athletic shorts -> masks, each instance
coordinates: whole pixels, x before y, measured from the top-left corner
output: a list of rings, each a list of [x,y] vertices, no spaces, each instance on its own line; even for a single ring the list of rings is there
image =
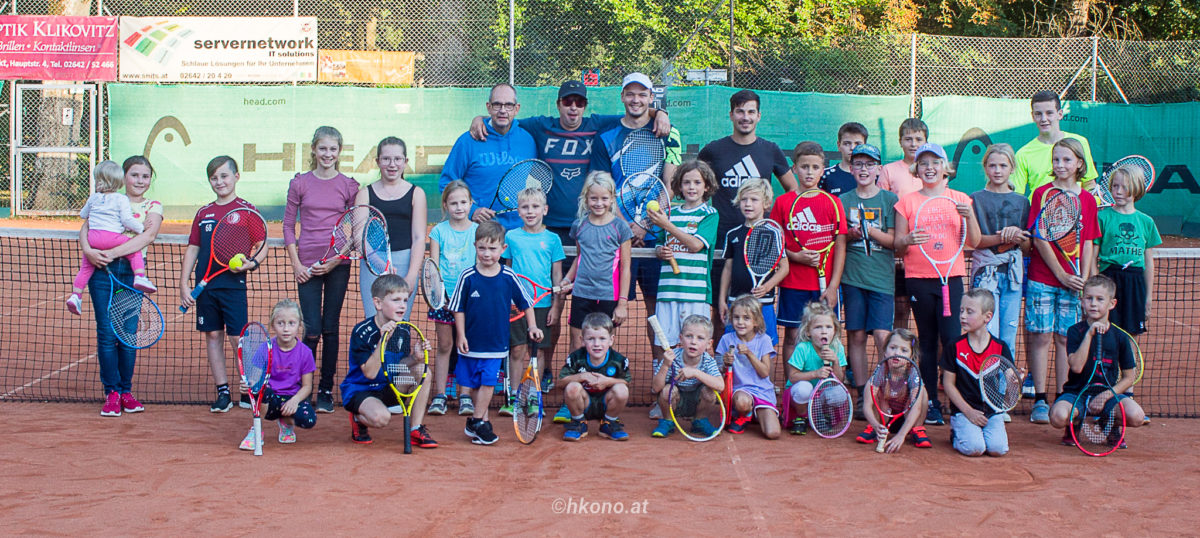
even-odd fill
[[[752,398],[753,402],[752,410],[756,411],[760,409],[770,409],[778,414],[778,408],[775,402],[761,398],[752,394],[747,391],[739,389],[733,391],[734,395],[740,392],[746,394]]]
[[[857,287],[852,285],[844,284],[841,287],[844,310],[844,328],[848,331],[856,331],[860,330],[873,331],[877,330],[890,331],[893,325],[895,304],[893,295]]]
[[[677,417],[692,417],[696,416],[700,399],[702,385],[698,384],[690,389],[681,389],[675,392],[673,397],[679,397],[679,403],[675,412]],[[666,413],[669,418],[669,411]]]
[[[528,334],[528,322],[527,316],[510,323],[510,340],[509,345],[510,349],[527,345],[529,341]],[[538,344],[539,350],[545,342],[548,334],[547,317],[551,307],[543,307],[541,308],[534,308],[535,320],[535,325],[543,331],[543,342]]]
[[[1081,317],[1079,296],[1073,291],[1066,288],[1051,286],[1035,281],[1028,281],[1025,302],[1025,324],[1028,331],[1034,333],[1055,333],[1065,336],[1069,328],[1080,321]]]
[[[1074,393],[1064,392],[1056,397],[1053,404],[1056,404],[1061,401],[1074,405],[1080,394]],[[1132,397],[1127,394],[1116,394],[1117,401],[1121,401]]]
[[[246,290],[242,289],[205,289],[197,298],[194,307],[196,314],[196,330],[203,332],[219,331],[223,326],[228,335],[239,336],[247,322],[248,310]]]
[[[584,318],[589,314],[595,312],[600,312],[605,314],[611,318],[615,309],[618,305],[618,301],[612,300],[598,300],[576,297],[572,297],[569,319],[569,325],[574,328],[581,329]]]
[[[666,346],[673,347],[679,343],[679,336],[682,329],[683,320],[692,315],[699,315],[709,320],[711,316],[711,307],[708,303],[694,302],[661,301],[656,303],[655,315],[661,325],[666,336],[670,341]],[[663,346],[656,334],[654,342],[657,346]]]
[[[445,308],[439,308],[441,309],[431,310],[427,313],[427,319],[436,323],[454,325],[454,316],[452,312]]]
[[[1116,293],[1117,305],[1110,311],[1109,320],[1132,335],[1146,333],[1146,290],[1144,276],[1144,269],[1140,267],[1130,267],[1122,270],[1119,266],[1110,266],[1101,273],[1116,282]]]
[[[606,398],[608,394],[608,390],[598,393],[588,393],[588,403],[584,413],[584,420],[599,420],[603,419],[607,411]]]
[[[381,401],[386,407],[393,407],[400,404],[391,388],[387,387],[381,390],[364,390],[353,393],[350,399],[342,403],[343,407],[351,413],[357,414],[360,406],[367,398],[374,398]]]
[[[801,290],[779,287],[778,292],[779,297],[778,324],[788,328],[799,328],[804,310],[808,303],[820,300],[820,292],[816,290]]]
[[[455,382],[461,386],[472,389],[476,389],[482,386],[493,386],[497,385],[502,359],[497,358],[489,359],[482,359],[466,357],[459,357],[454,370]]]

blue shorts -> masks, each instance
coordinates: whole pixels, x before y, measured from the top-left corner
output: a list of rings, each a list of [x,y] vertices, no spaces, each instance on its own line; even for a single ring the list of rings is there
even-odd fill
[[[205,289],[197,298],[194,307],[196,314],[196,330],[204,332],[220,331],[223,326],[227,334],[236,336],[240,334],[247,322],[248,308],[246,290],[240,289]]]
[[[1027,281],[1027,288],[1025,300],[1025,326],[1028,331],[1034,333],[1055,333],[1065,336],[1069,328],[1080,321],[1081,317],[1079,296],[1073,291],[1068,289],[1049,285],[1034,281]]]
[[[633,257],[631,261],[630,269],[631,273],[630,285],[627,298],[630,301],[636,300],[635,290],[640,287],[642,293],[643,301],[655,301],[657,297],[657,292],[663,260],[656,258],[641,258]]]
[[[1073,406],[1080,395],[1076,393],[1065,392],[1058,395],[1054,402],[1056,404],[1061,401],[1065,401]],[[1130,394],[1117,394],[1116,397],[1117,401],[1119,402],[1125,399],[1131,399]]]
[[[844,311],[844,328],[848,331],[857,331],[861,330],[874,331],[879,330],[890,331],[893,325],[895,304],[893,295],[857,287],[852,285],[842,284],[841,289]]]
[[[493,386],[497,384],[502,359],[479,359],[460,356],[454,369],[455,383],[466,388],[476,389],[482,386]]]
[[[788,328],[799,328],[805,308],[809,302],[820,301],[820,292],[816,290],[799,290],[780,287],[778,291],[778,324]]]
[[[762,313],[765,323],[766,333],[771,339],[773,345],[778,345],[779,341],[777,327],[777,322],[774,305],[770,304],[762,304]],[[726,334],[734,332],[732,324],[726,324],[724,331]]]

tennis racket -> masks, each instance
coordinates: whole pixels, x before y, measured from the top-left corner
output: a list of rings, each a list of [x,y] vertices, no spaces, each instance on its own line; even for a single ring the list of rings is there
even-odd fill
[[[421,284],[422,294],[430,311],[435,311],[444,307],[447,301],[446,293],[443,280],[439,269],[433,259],[426,257],[422,263]]]
[[[505,173],[498,184],[495,196],[489,207],[499,214],[508,213],[516,210],[519,205],[519,193],[528,188],[537,188],[545,194],[549,193],[553,185],[554,175],[553,171],[547,163],[538,159],[526,159],[513,164]]]
[[[321,258],[315,265],[324,264],[331,260],[337,259],[346,260],[358,260],[363,258],[365,248],[364,239],[368,221],[378,218],[385,223],[384,217],[379,210],[369,205],[357,205],[349,208],[340,215],[330,234],[329,246]],[[310,276],[313,269],[311,265],[308,270]]]
[[[889,432],[898,419],[906,414],[918,400],[922,387],[922,382],[917,365],[908,358],[900,356],[890,356],[880,361],[867,383],[867,388],[870,393],[872,402],[877,412],[881,423],[885,423],[885,428],[878,432],[878,441],[876,452],[883,453]]]
[[[813,391],[808,405],[809,423],[815,432],[823,438],[836,438],[844,434],[849,428],[853,414],[853,399],[848,389],[837,377],[832,375],[819,382]],[[825,366],[832,367],[832,362],[824,361]]]
[[[238,208],[229,212],[216,223],[210,238],[210,254],[205,275],[191,291],[192,300],[197,298],[212,279],[229,269],[228,265],[231,259],[240,254],[244,257],[246,262],[255,259],[266,243],[267,233],[265,221],[260,213],[250,208]],[[180,311],[186,313],[189,308],[180,305]]]
[[[944,196],[934,196],[923,201],[916,211],[914,222],[914,230],[921,230],[929,235],[928,240],[917,247],[926,260],[932,265],[940,280],[943,309],[942,317],[951,317],[950,294],[948,280],[954,264],[961,254],[965,244],[967,224],[966,219],[959,214],[957,208],[958,204],[954,199]]]
[[[1016,407],[1021,398],[1021,382],[1024,377],[1024,373],[1018,370],[1011,360],[1001,355],[990,355],[983,360],[980,366],[978,380],[981,396],[985,403],[997,413],[1007,413]]]
[[[612,162],[617,163],[625,181],[638,174],[646,174],[661,178],[664,160],[666,156],[665,147],[663,140],[655,136],[649,127],[629,130],[621,148],[612,157]]]
[[[273,350],[269,334],[264,326],[257,322],[250,322],[242,330],[238,343],[238,364],[242,384],[246,389],[250,398],[255,439],[254,455],[261,456],[263,442],[261,416],[261,402],[263,390],[269,379]]]
[[[530,305],[536,305],[549,294],[554,293],[558,294],[561,290],[560,286],[547,287],[534,281],[527,276],[518,273],[514,273],[517,278],[518,283],[526,297],[530,299]],[[510,323],[525,317],[525,311],[518,309],[514,302],[510,314]]]
[[[1058,189],[1048,189],[1043,196],[1044,201],[1034,225],[1034,237],[1052,243],[1062,256],[1066,258],[1074,275],[1080,276],[1080,264],[1079,257],[1080,251],[1079,230],[1081,226],[1081,213],[1079,197],[1074,192]]]
[[[1103,344],[1095,334],[1096,351],[1093,369],[1086,387],[1077,397],[1071,409],[1071,417],[1070,432],[1077,447],[1085,454],[1096,457],[1103,457],[1117,450],[1123,442],[1125,432],[1126,420],[1123,404],[1109,383],[1109,377],[1105,374],[1102,356]]]
[[[144,293],[118,280],[106,266],[106,270],[110,279],[110,294],[108,308],[108,315],[111,328],[122,344],[134,349],[143,349],[154,345],[163,335],[165,326],[163,316],[157,304]]]
[[[517,387],[516,400],[513,406],[513,415],[515,431],[520,442],[524,444],[530,444],[535,440],[540,429],[544,415],[543,401],[540,389],[540,372],[537,359],[537,343],[530,340],[529,345],[529,352],[530,360],[525,369],[522,379]]]
[[[362,250],[363,260],[368,270],[376,276],[392,273],[390,240],[385,218],[380,215],[375,215],[364,224],[362,235]]]
[[[821,295],[825,292],[827,285],[826,267],[828,258],[835,241],[842,217],[837,202],[831,195],[819,189],[811,189],[798,195],[792,203],[789,213],[791,221],[788,226],[795,240],[804,250],[817,252],[820,256],[817,269]],[[825,217],[832,215],[832,222],[821,222]],[[824,218],[817,218],[818,213]]]
[[[1131,155],[1120,159],[1108,167],[1102,175],[1096,180],[1090,192],[1097,198],[1100,208],[1113,206],[1114,202],[1111,192],[1111,175],[1120,168],[1128,168],[1126,170],[1139,172],[1144,182],[1145,189],[1148,193],[1156,178],[1154,166],[1147,158],[1140,155]],[[1137,174],[1131,174],[1132,177],[1137,177]]]
[[[770,219],[761,219],[753,224],[747,234],[743,246],[744,260],[753,284],[751,288],[756,288],[762,285],[768,277],[778,266],[784,252],[784,245],[782,228],[774,221]]]
[[[870,256],[872,251],[870,244],[870,239],[868,235],[868,229],[867,220],[874,220],[874,210],[867,211],[862,203],[858,204],[859,218],[859,230],[862,237],[862,247],[865,255]]]
[[[428,374],[428,363],[429,347],[423,333],[412,323],[400,321],[396,323],[394,328],[383,336],[383,343],[380,347],[380,358],[383,372],[402,409],[404,418],[404,454],[411,454],[412,449],[411,436],[411,417],[413,404],[423,385]],[[419,349],[414,349],[413,334],[417,339],[415,343]]]
[[[1141,349],[1134,336],[1115,324],[1110,323],[1110,327],[1113,327],[1121,331],[1128,339],[1137,362],[1137,373],[1133,385],[1136,386],[1142,379],[1145,368],[1144,358]]]

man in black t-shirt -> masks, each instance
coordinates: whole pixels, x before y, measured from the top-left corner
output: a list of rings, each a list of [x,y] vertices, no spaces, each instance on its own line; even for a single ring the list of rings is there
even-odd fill
[[[730,119],[733,124],[733,134],[714,141],[706,145],[699,153],[699,159],[710,165],[718,177],[718,187],[711,201],[719,214],[717,237],[724,238],[728,231],[744,223],[745,218],[732,202],[743,180],[749,178],[761,178],[769,180],[773,173],[786,192],[797,189],[797,184],[783,153],[777,144],[756,136],[756,128],[760,118],[760,97],[752,90],[740,90],[730,97]],[[724,261],[714,258],[712,272],[713,290],[717,289]]]

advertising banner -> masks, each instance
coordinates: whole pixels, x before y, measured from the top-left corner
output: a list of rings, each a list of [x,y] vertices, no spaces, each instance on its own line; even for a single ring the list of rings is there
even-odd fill
[[[114,81],[117,75],[117,47],[120,37],[116,17],[0,15],[0,78],[9,79],[88,81]]]
[[[319,53],[319,81],[333,83],[363,83],[411,86],[413,82],[415,52],[334,50],[322,49]]]
[[[317,80],[318,43],[317,19],[313,17],[186,17],[154,18],[120,17],[120,80],[132,82],[284,82]]]

